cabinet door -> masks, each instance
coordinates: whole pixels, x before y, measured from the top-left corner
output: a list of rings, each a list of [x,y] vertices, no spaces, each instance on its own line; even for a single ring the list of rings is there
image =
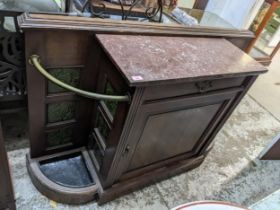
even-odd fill
[[[126,172],[131,171],[155,164],[184,154],[184,158],[193,156],[198,153],[209,138],[210,134],[214,131],[216,126],[222,118],[232,101],[239,92],[235,90],[226,91],[203,95],[199,94],[194,96],[173,98],[165,99],[158,101],[148,103],[141,106],[136,117],[137,121],[133,126],[128,141],[129,146],[131,149],[130,154],[128,154]]]
[[[129,106],[128,102],[119,102],[113,101],[107,100],[109,101],[96,101],[95,104],[92,119],[92,123],[91,127],[90,136],[88,143],[89,152],[100,177],[101,181],[105,178],[108,172],[111,163],[114,156],[115,152],[122,130]],[[108,95],[125,95],[129,90],[125,83],[108,60],[104,60],[101,64],[97,82],[97,92]]]

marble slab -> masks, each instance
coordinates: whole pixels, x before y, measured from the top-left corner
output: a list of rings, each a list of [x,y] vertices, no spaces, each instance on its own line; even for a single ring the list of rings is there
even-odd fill
[[[220,78],[252,74],[259,74],[265,72],[266,68],[257,62],[255,60],[225,39],[219,38],[178,37],[141,36],[125,35],[120,35],[98,34],[97,37],[103,48],[112,61],[128,82],[130,86],[148,85],[179,82],[190,80],[199,79]]]

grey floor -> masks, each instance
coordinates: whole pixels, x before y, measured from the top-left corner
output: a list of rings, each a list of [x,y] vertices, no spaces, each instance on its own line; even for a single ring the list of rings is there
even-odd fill
[[[280,111],[279,107],[280,101],[280,52],[275,57],[272,63],[269,68],[269,72],[263,76],[258,79],[250,91],[249,94],[263,106],[267,110],[278,119],[280,119]],[[280,189],[275,192],[260,200],[254,204],[250,206],[250,209],[255,210],[280,210]]]
[[[250,207],[251,210],[279,210],[280,208],[280,190],[277,191],[273,193],[261,200],[251,206]]]
[[[11,134],[6,136],[8,143],[9,155],[13,176],[16,197],[18,209],[26,210],[39,209],[105,209],[169,209],[180,204],[193,201],[204,200],[218,200],[234,202],[245,206],[249,206],[279,189],[280,189],[280,161],[259,161],[257,158],[261,151],[280,130],[280,112],[274,104],[280,101],[280,86],[277,85],[280,79],[275,76],[279,72],[280,61],[278,58],[272,65],[269,73],[258,80],[249,93],[242,101],[224,127],[217,136],[214,147],[202,165],[194,170],[187,172],[117,199],[102,206],[98,206],[94,201],[86,205],[74,206],[59,204],[48,199],[40,194],[32,184],[26,170],[25,163],[25,155],[28,151],[27,147],[28,143],[24,133],[20,136]],[[8,121],[4,124],[9,130],[17,129]],[[17,142],[21,142],[19,147]]]
[[[271,113],[277,118],[280,119],[280,110],[279,106],[280,102],[280,50],[273,59],[273,61],[269,67],[269,72],[259,77],[251,89],[250,88],[249,94],[256,100],[267,110]]]

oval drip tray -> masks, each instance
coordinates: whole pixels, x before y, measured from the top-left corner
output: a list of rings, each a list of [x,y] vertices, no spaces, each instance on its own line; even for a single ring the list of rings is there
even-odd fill
[[[95,184],[93,179],[90,174],[86,165],[83,157],[82,154],[76,153],[77,154],[73,154],[66,156],[60,157],[51,159],[51,160],[42,161],[39,166],[43,174],[52,181],[63,186],[68,187],[86,187]]]
[[[27,167],[31,178],[33,183],[40,192],[46,196],[51,199],[62,203],[73,204],[79,204],[88,202],[94,200],[96,196],[98,187],[97,188],[96,181],[97,177],[89,156],[87,151],[83,148],[65,152],[32,159],[27,154]]]

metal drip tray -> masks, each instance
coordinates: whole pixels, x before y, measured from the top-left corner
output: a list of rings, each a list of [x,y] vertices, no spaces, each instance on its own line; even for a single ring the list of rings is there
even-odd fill
[[[81,153],[75,153],[77,154],[73,154],[56,158],[51,159],[40,162],[40,169],[45,176],[49,179],[57,184],[67,187],[75,187],[73,188],[79,187],[79,188],[83,187],[87,187],[95,184],[95,183],[86,165],[83,157]]]

